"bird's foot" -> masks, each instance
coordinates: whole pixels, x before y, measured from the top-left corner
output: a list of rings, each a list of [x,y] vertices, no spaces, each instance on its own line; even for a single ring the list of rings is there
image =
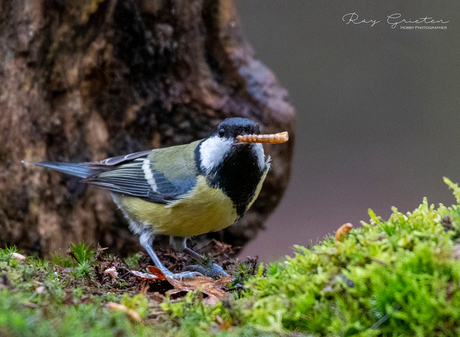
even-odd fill
[[[168,270],[162,270],[162,271],[166,278],[171,278],[179,280],[181,280],[185,278],[190,278],[192,279],[198,276],[203,276],[203,274],[197,271],[186,271],[178,273],[174,273]]]
[[[229,274],[224,271],[222,267],[216,264],[212,263],[211,265],[207,267],[200,265],[190,265],[185,267],[184,270],[186,270],[192,272],[197,272],[205,276],[214,277],[212,278],[229,276]]]

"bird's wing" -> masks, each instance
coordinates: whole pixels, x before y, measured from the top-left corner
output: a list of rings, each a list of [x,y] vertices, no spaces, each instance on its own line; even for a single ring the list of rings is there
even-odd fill
[[[195,149],[200,141],[189,144],[142,152],[126,156],[110,158],[98,163],[94,163],[95,166],[103,166],[109,169],[105,171],[88,177],[82,181],[117,193],[137,197],[155,203],[167,203],[170,201],[178,199],[189,191],[195,186],[198,173],[195,161]]]

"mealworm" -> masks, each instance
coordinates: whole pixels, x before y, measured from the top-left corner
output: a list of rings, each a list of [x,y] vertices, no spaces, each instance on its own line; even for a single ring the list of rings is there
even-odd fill
[[[286,142],[290,139],[289,138],[288,132],[280,132],[282,133],[270,134],[266,134],[258,135],[254,134],[248,135],[241,135],[237,136],[237,138],[238,142],[249,143],[264,143],[277,144]]]

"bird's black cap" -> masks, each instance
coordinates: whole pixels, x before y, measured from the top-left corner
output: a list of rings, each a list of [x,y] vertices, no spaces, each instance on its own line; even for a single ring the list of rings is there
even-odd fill
[[[235,138],[239,135],[260,134],[259,124],[256,123],[250,119],[246,118],[237,117],[235,118],[228,118],[218,124],[214,129],[211,136],[217,136],[223,138]]]

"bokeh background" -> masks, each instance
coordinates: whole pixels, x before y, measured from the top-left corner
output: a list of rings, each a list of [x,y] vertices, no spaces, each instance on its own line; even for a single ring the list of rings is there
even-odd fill
[[[441,178],[445,175],[455,182],[460,181],[460,2],[452,0],[433,1],[351,0],[237,0],[236,4],[244,32],[260,59],[272,69],[280,82],[289,92],[291,101],[297,109],[298,123],[294,165],[290,185],[280,205],[266,224],[266,229],[244,249],[240,256],[259,255],[262,261],[271,261],[292,254],[292,244],[306,245],[317,242],[346,222],[360,226],[360,220],[368,221],[368,207],[384,218],[389,218],[392,205],[404,212],[414,210],[427,196],[429,203],[451,205],[455,200]],[[401,13],[402,18],[415,20],[424,17],[447,21],[447,30],[415,30],[391,29],[386,22],[386,16],[395,13]],[[346,24],[342,19],[345,14],[356,12],[360,18],[380,20],[375,26]]]

